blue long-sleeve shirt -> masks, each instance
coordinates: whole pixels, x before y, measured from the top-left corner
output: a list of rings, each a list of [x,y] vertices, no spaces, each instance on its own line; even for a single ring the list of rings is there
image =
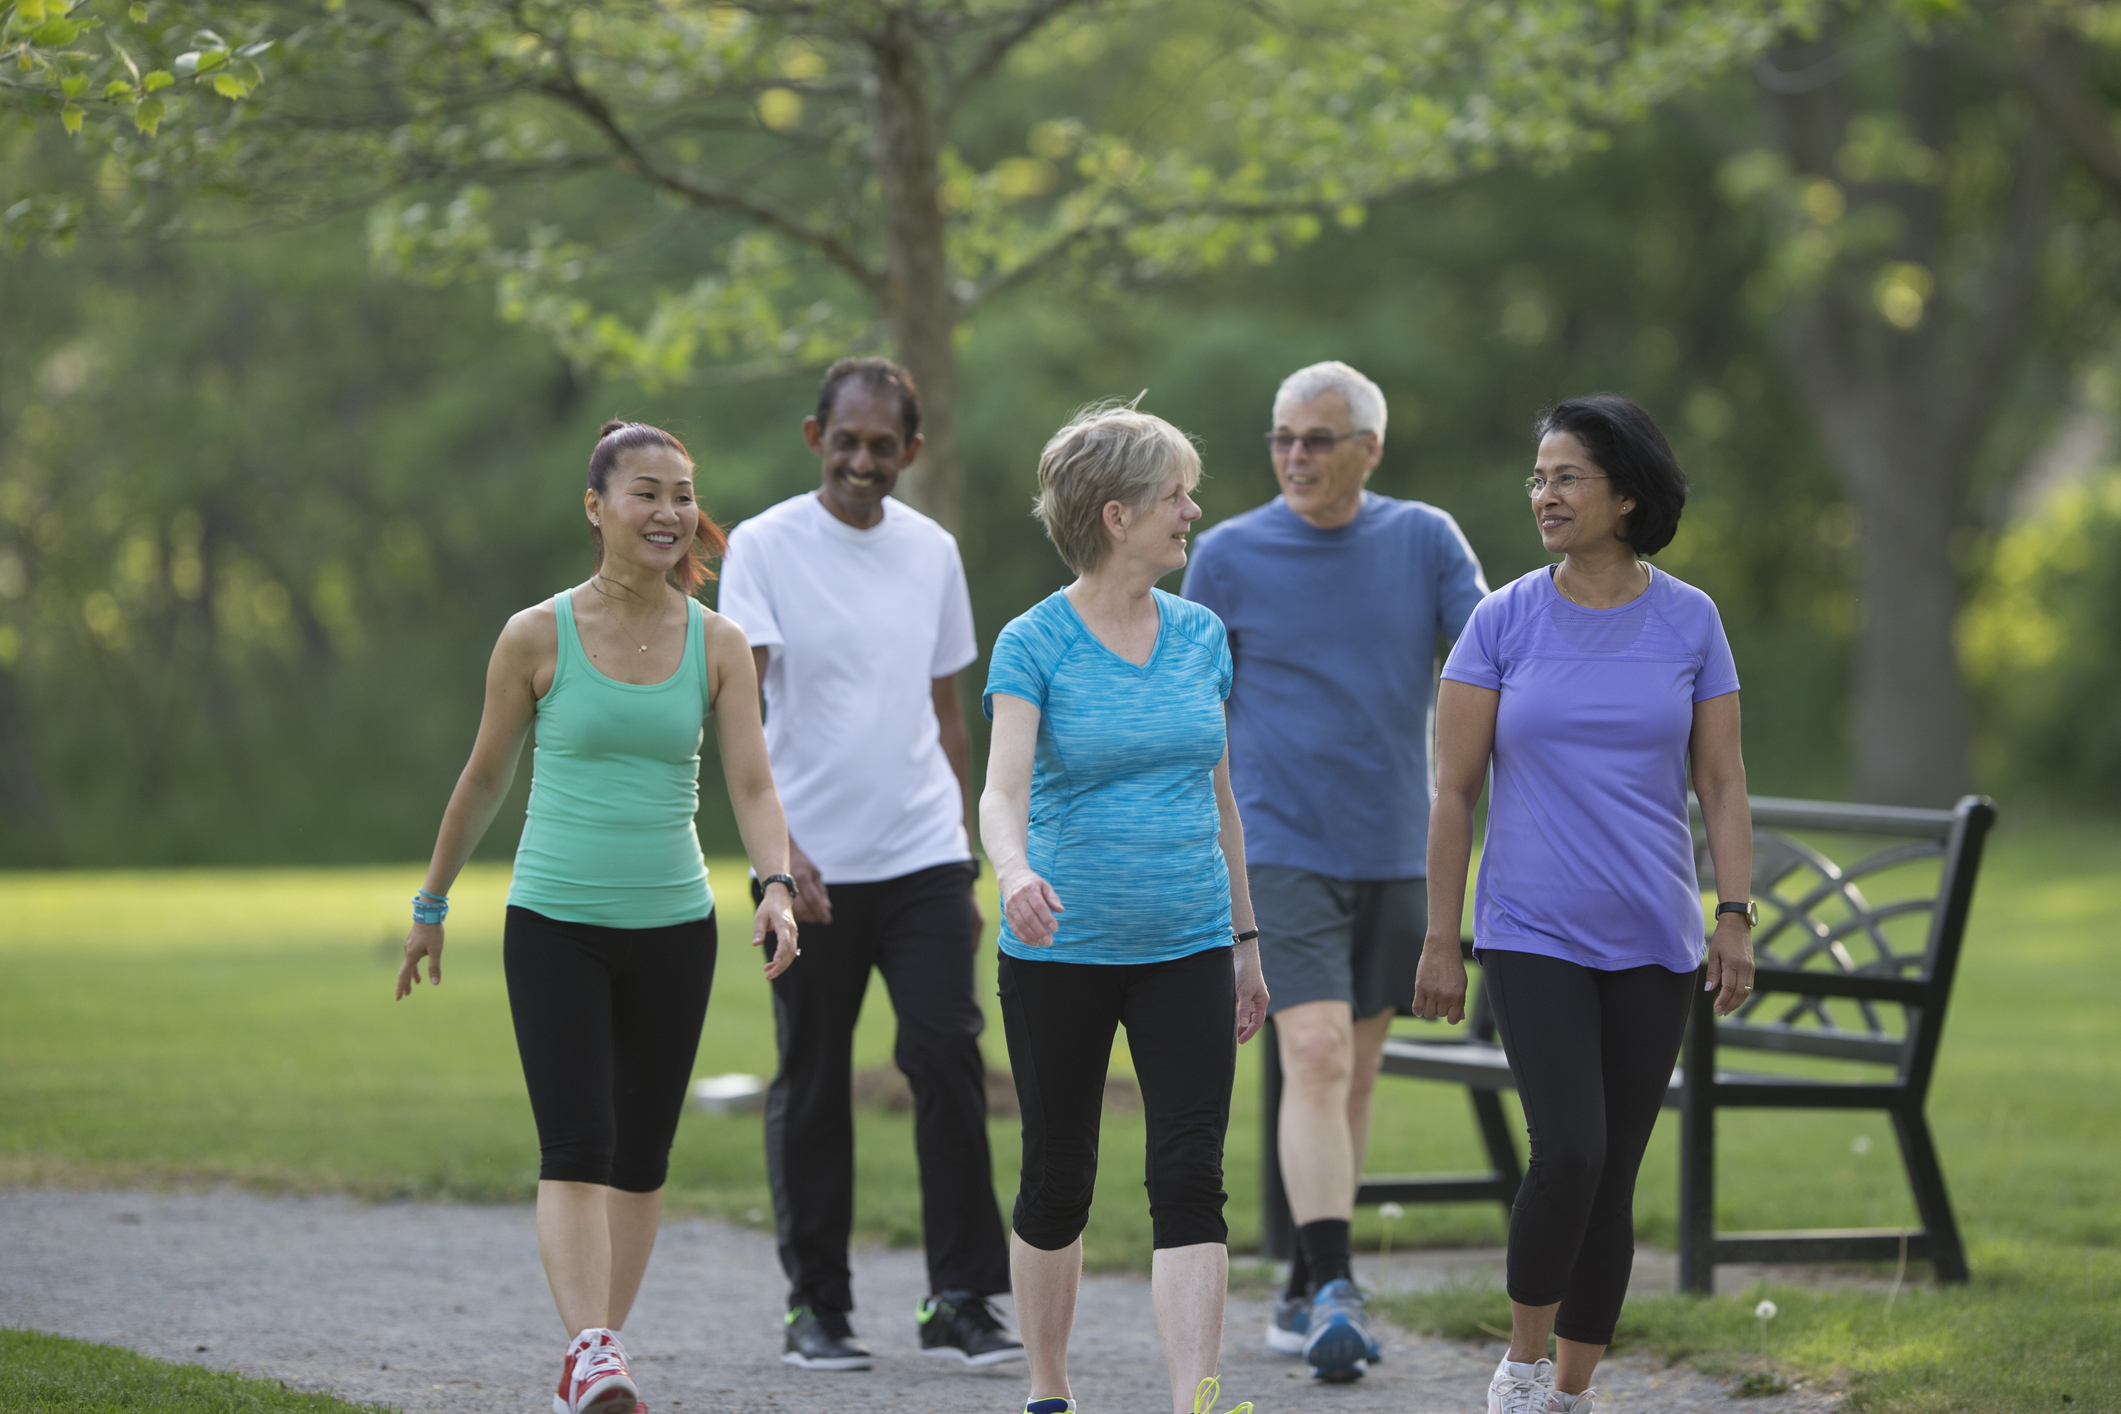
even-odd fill
[[[1247,862],[1299,868],[1343,880],[1423,878],[1432,784],[1430,748],[1439,644],[1456,638],[1487,589],[1478,560],[1452,517],[1432,506],[1366,492],[1360,513],[1347,525],[1324,531],[1299,518],[1281,498],[1216,525],[1197,540],[1181,593],[1215,612],[1226,625],[1235,674],[1228,706],[1232,785],[1245,828]]]

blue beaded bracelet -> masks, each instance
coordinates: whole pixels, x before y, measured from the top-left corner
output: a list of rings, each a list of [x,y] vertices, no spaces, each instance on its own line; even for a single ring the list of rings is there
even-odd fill
[[[412,898],[412,908],[413,918],[416,923],[430,925],[441,925],[449,912],[449,899],[445,896],[436,896],[421,888]]]

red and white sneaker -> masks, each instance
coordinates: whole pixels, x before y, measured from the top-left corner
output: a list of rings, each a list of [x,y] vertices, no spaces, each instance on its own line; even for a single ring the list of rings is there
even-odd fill
[[[567,1348],[560,1380],[553,1402],[554,1414],[632,1414],[640,1402],[638,1391],[627,1370],[624,1352],[616,1333],[605,1329],[586,1329]]]

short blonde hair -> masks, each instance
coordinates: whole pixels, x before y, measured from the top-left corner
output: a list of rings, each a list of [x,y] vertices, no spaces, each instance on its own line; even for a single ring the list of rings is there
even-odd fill
[[[1103,524],[1103,508],[1114,500],[1133,510],[1150,502],[1174,470],[1181,475],[1183,488],[1189,492],[1200,482],[1201,462],[1191,437],[1159,417],[1138,411],[1133,403],[1102,403],[1082,409],[1046,443],[1038,467],[1039,494],[1034,502],[1034,513],[1067,566],[1082,575],[1103,562],[1113,543]]]

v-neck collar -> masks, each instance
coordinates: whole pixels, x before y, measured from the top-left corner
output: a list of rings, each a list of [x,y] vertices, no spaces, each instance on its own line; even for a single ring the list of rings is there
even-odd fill
[[[1151,653],[1142,663],[1137,664],[1118,653],[1103,641],[1089,625],[1064,589],[1055,591],[1086,636],[1104,653],[1133,672],[1146,676],[1153,672],[1166,638],[1167,623],[1163,612],[1160,592],[1151,588],[1152,603],[1157,612],[1158,632]]]

